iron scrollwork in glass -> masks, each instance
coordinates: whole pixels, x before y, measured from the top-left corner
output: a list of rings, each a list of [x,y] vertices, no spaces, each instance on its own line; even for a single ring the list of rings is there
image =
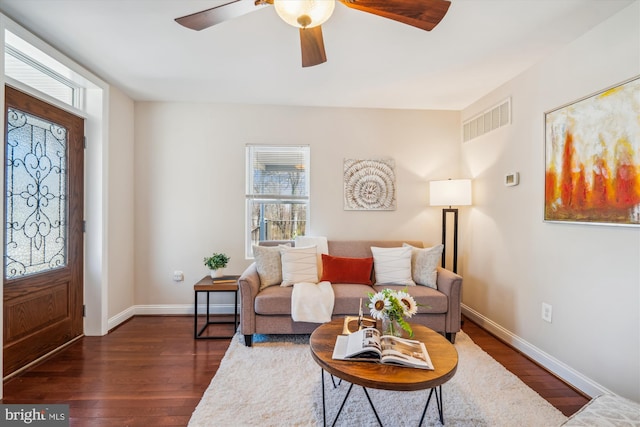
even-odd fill
[[[10,108],[7,113],[6,182],[5,277],[9,279],[42,272],[62,267],[67,264],[67,183],[68,179],[67,160],[67,130],[53,123],[15,109]]]

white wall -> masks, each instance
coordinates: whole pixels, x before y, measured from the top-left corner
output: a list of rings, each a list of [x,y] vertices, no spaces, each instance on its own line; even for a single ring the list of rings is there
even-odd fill
[[[382,238],[415,239],[434,244],[440,241],[440,209],[428,207],[428,180],[457,176],[459,165],[459,112],[410,111],[164,103],[135,103],[135,239],[136,245],[135,300],[137,305],[144,305],[146,312],[153,312],[149,307],[166,305],[157,309],[167,312],[170,304],[182,304],[184,309],[191,308],[193,296],[192,285],[208,273],[202,262],[203,257],[214,251],[225,251],[231,258],[227,273],[241,273],[250,262],[244,259],[245,189],[245,144],[308,144],[311,149],[311,234],[337,239],[364,238]],[[382,212],[343,211],[342,168],[344,158],[374,158],[392,157],[396,164],[398,198],[396,211]],[[184,270],[185,282],[177,283],[172,281],[173,270]],[[216,302],[224,301],[224,294]]]
[[[555,108],[640,74],[640,2],[635,3],[525,73],[463,111],[462,118],[469,118],[508,97],[512,96],[513,124],[463,144],[463,165],[474,179],[474,207],[467,212],[469,219],[464,228],[463,268],[464,284],[463,303],[481,319],[508,338],[522,339],[538,349],[538,354],[577,381],[579,386],[589,392],[597,390],[599,385],[632,399],[640,401],[640,229],[629,227],[574,225],[543,222],[544,184],[544,112]],[[519,170],[521,182],[518,187],[506,187],[501,184],[505,173]],[[553,322],[549,324],[541,320],[541,302],[553,305]]]
[[[110,91],[109,114],[109,136],[108,157],[109,161],[107,186],[107,218],[105,222],[109,227],[106,235],[108,288],[108,315],[110,319],[134,306],[134,265],[135,259],[133,237],[134,233],[134,102],[115,87],[111,87]]]

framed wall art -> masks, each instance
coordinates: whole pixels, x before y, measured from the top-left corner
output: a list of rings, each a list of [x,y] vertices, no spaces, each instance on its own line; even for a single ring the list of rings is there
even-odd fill
[[[640,76],[545,113],[545,198],[544,221],[578,222],[583,223],[633,226],[640,226]]]
[[[345,159],[343,170],[344,194],[344,210],[396,210],[396,203],[395,162],[391,159],[363,160],[357,159]]]

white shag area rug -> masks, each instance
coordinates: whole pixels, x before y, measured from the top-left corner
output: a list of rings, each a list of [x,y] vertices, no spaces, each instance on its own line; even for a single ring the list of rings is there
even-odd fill
[[[322,426],[321,369],[311,357],[307,336],[254,336],[254,347],[245,347],[242,335],[236,334],[217,372],[191,417],[189,427],[232,426]],[[482,350],[465,333],[461,332],[456,335],[456,348],[459,354],[459,364],[455,376],[442,386],[445,426],[486,426],[549,427],[561,425],[567,418]],[[429,391],[399,392],[367,389],[384,426],[417,426]],[[355,385],[336,425],[349,427],[378,425],[362,388]],[[325,389],[328,426],[332,423],[349,385],[346,381],[334,390],[330,375],[325,374]],[[440,426],[436,404],[432,398],[423,425]]]

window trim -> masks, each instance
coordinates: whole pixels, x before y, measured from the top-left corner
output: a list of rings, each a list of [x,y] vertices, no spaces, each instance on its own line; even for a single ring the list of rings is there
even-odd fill
[[[5,39],[4,53],[23,63],[23,64],[37,72],[52,79],[69,88],[71,92],[71,104],[62,99],[50,93],[44,92],[47,96],[52,98],[76,109],[82,109],[83,95],[84,88],[80,85],[72,80],[64,76],[49,66],[16,47],[10,44]],[[45,56],[49,56],[48,55],[18,35],[12,32],[8,28],[4,31],[11,33],[13,37],[21,41],[21,42]],[[40,92],[42,91],[21,80],[16,80]],[[2,71],[6,76],[6,69]],[[51,61],[56,61],[52,57]]]
[[[246,144],[245,147],[245,252],[245,257],[248,261],[253,259],[252,247],[253,243],[252,236],[252,205],[257,201],[291,203],[298,203],[306,205],[306,230],[308,233],[310,221],[310,208],[311,204],[310,177],[311,150],[309,145],[261,144]],[[255,194],[251,191],[253,182],[253,154],[255,149],[266,151],[275,151],[282,150],[302,152],[304,160],[305,180],[305,188],[306,196],[302,195],[289,195]]]

